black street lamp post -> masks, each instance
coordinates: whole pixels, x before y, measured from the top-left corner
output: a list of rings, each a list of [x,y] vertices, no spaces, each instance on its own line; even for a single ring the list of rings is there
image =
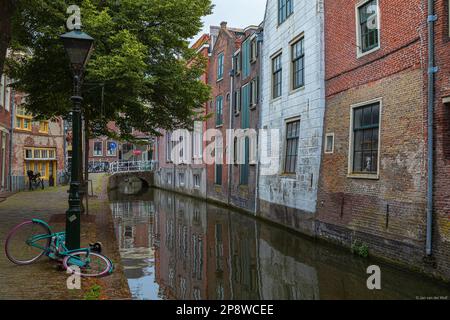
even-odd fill
[[[81,96],[81,87],[82,79],[85,67],[92,53],[94,39],[88,35],[79,30],[75,30],[61,36],[65,49],[70,61],[74,77],[74,94],[71,98],[73,103],[72,118],[72,150],[71,181],[69,193],[69,208],[66,214],[66,245],[69,250],[80,249],[81,204],[80,193],[81,178],[80,173],[80,167],[82,159],[81,150],[81,139],[80,135],[81,123],[81,104],[83,100]]]

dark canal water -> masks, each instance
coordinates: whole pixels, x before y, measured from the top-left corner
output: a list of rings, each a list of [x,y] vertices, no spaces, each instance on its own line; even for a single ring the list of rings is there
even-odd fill
[[[316,243],[287,231],[259,221],[242,214],[187,197],[168,192],[150,189],[138,195],[129,195],[133,191],[128,188],[110,195],[110,204],[114,215],[117,236],[120,243],[122,259],[130,288],[134,299],[244,299],[282,299],[415,299],[419,297],[433,297],[450,298],[450,288],[424,277],[371,261],[355,257],[346,250]],[[382,290],[370,291],[367,287],[367,267],[374,264],[380,265]]]

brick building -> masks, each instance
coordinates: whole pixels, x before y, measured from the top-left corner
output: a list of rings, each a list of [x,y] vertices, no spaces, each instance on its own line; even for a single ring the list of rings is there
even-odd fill
[[[238,49],[233,56],[232,89],[233,94],[232,99],[232,105],[231,128],[235,130],[235,134],[233,140],[233,165],[231,165],[230,194],[230,203],[234,206],[244,209],[251,212],[255,212],[256,208],[256,190],[258,175],[257,156],[257,133],[259,128],[260,102],[259,95],[262,28],[255,26],[250,26],[244,30],[246,35],[238,42]],[[240,137],[237,130],[244,130],[247,135]],[[249,131],[253,129],[253,138]]]
[[[27,171],[39,172],[47,185],[53,180],[54,184],[58,184],[60,174],[64,171],[65,167],[64,142],[65,138],[64,133],[64,122],[61,118],[57,118],[49,120],[35,120],[31,114],[29,114],[23,106],[23,102],[26,97],[23,93],[15,93],[14,121],[12,157],[11,168],[11,178],[17,189],[22,189],[26,187],[28,182],[27,175]]]
[[[425,84],[422,70],[426,69],[426,48],[422,44],[426,38],[426,17],[420,8],[425,2],[421,0],[401,0],[381,1],[377,0],[355,1],[340,0],[325,2],[326,109],[324,146],[319,191],[316,229],[317,235],[349,246],[357,241],[367,244],[371,254],[420,266],[424,256],[426,197],[426,137]],[[400,16],[393,8],[403,8]]]
[[[10,173],[10,148],[11,126],[11,88],[8,87],[9,79],[4,75],[0,74],[0,193],[6,191],[10,191],[10,181],[9,177]]]
[[[265,218],[284,225],[310,234],[314,234],[314,214],[316,210],[317,192],[320,165],[323,129],[323,118],[325,103],[323,43],[323,31],[324,15],[321,1],[311,0],[302,1],[280,0],[268,0],[264,24],[262,75],[261,129],[277,130],[278,136],[270,134],[266,141],[261,141],[261,146],[267,151],[271,166],[261,165],[259,188],[260,215]]]
[[[230,188],[229,181],[229,172],[230,168],[227,164],[227,151],[226,147],[227,139],[227,129],[231,129],[231,107],[232,103],[231,76],[230,72],[233,70],[233,56],[242,40],[245,35],[244,30],[228,27],[226,22],[222,22],[218,36],[211,54],[208,73],[208,82],[211,88],[211,100],[207,110],[208,114],[214,115],[207,120],[207,130],[217,130],[213,137],[206,137],[209,143],[214,143],[215,149],[213,155],[215,160],[213,164],[207,164],[207,197],[225,203],[229,203]]]
[[[449,184],[450,180],[450,13],[450,1],[446,0],[437,0],[435,3],[435,12],[438,18],[435,28],[436,64],[438,71],[436,75],[435,116],[435,174],[434,195],[435,216],[434,220],[435,224],[433,241],[432,245],[434,250],[432,252],[436,258],[437,268],[438,272],[446,274],[447,278],[450,278],[450,226],[449,222],[450,216],[450,188]]]
[[[196,122],[190,137],[175,137],[172,132],[167,132],[161,129],[161,136],[157,138],[157,143],[156,148],[157,152],[156,156],[159,168],[155,178],[156,185],[162,188],[191,194],[201,198],[206,198],[207,188],[207,181],[206,166],[203,160],[203,153],[206,147],[206,143],[203,138],[206,128],[206,122]],[[210,28],[210,34],[204,34],[191,46],[209,62],[209,56],[219,33],[219,28],[214,26]],[[185,160],[183,164],[175,164],[171,154],[174,146],[178,141],[171,141],[184,138],[185,151],[190,143],[191,152],[189,155],[191,159],[187,159],[188,155],[187,151],[182,155]],[[205,71],[200,80],[207,85],[209,77],[207,64]],[[197,111],[201,113],[206,113],[206,104],[203,109]]]

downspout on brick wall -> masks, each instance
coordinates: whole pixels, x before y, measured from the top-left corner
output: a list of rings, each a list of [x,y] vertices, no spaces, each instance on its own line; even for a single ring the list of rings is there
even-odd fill
[[[426,254],[428,257],[432,256],[433,216],[433,201],[434,167],[434,132],[433,128],[434,122],[435,85],[435,74],[438,70],[435,64],[435,35],[434,31],[435,23],[437,20],[437,16],[435,15],[434,0],[428,0],[428,16],[427,20],[428,26],[428,109],[427,107],[428,119],[427,129],[428,135],[428,159],[427,164],[428,168],[427,173],[428,173],[427,196],[427,219],[426,242]]]

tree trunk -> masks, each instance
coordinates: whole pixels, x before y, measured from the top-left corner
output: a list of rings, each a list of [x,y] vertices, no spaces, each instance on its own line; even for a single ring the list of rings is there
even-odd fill
[[[10,45],[12,37],[12,17],[15,11],[16,7],[16,0],[0,0],[0,74],[2,74],[4,69],[4,65],[8,49]]]

